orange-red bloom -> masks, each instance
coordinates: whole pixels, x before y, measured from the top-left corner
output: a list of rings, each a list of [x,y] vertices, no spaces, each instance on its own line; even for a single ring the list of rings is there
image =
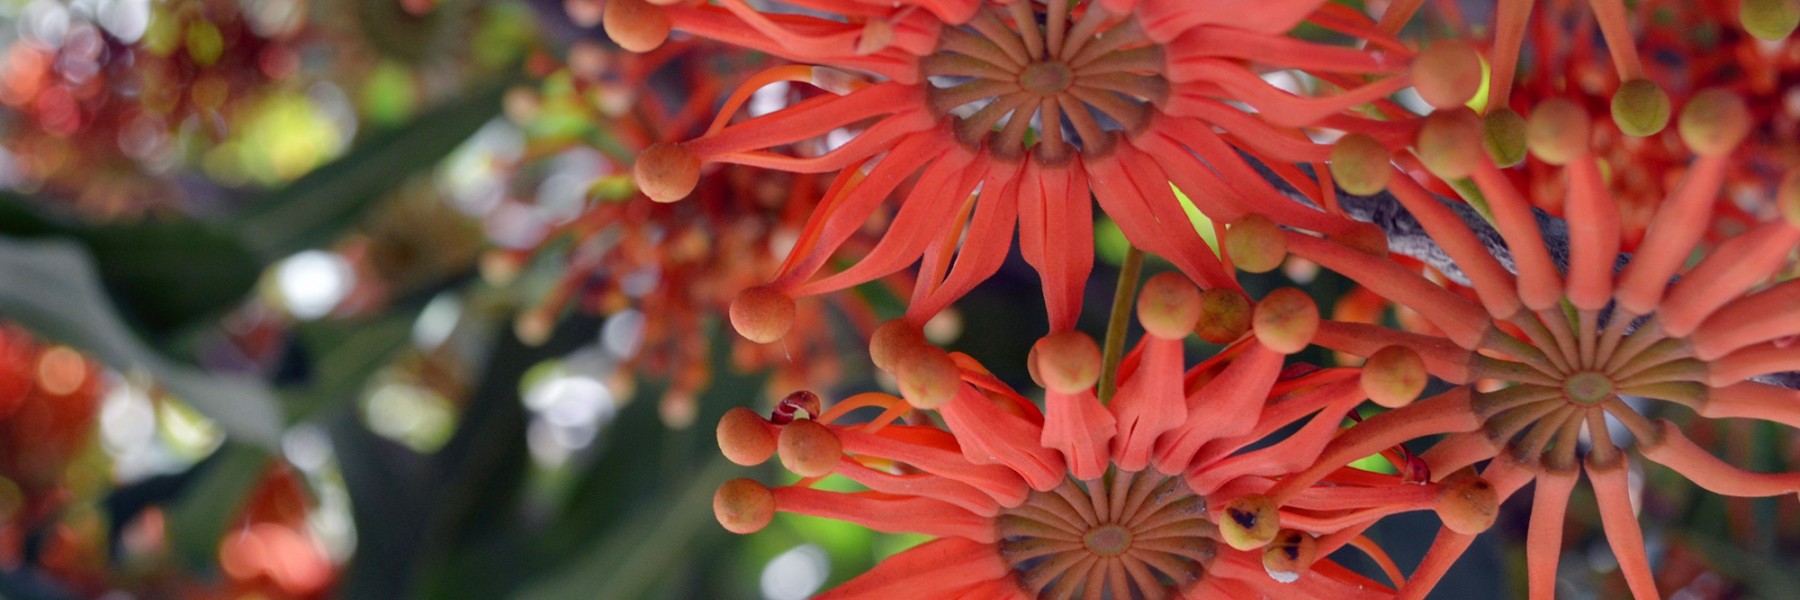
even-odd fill
[[[1335,465],[1414,438],[1452,433],[1423,456],[1435,475],[1492,459],[1484,472],[1504,497],[1535,480],[1528,554],[1533,598],[1553,594],[1565,504],[1581,471],[1592,481],[1606,533],[1632,591],[1638,597],[1657,596],[1627,486],[1626,446],[1714,492],[1737,496],[1771,496],[1800,492],[1800,473],[1752,473],[1720,461],[1688,438],[1673,420],[1646,417],[1648,399],[1680,406],[1702,418],[1757,418],[1800,428],[1800,392],[1757,380],[1800,369],[1800,350],[1789,343],[1800,330],[1797,282],[1778,279],[1800,240],[1800,223],[1781,219],[1763,222],[1705,252],[1697,263],[1690,258],[1705,231],[1734,150],[1749,129],[1747,109],[1737,96],[1717,90],[1694,95],[1677,123],[1683,141],[1697,154],[1685,177],[1649,220],[1645,243],[1632,254],[1621,253],[1621,215],[1592,153],[1580,152],[1568,164],[1567,222],[1547,222],[1537,217],[1502,171],[1479,156],[1472,173],[1493,229],[1473,228],[1406,176],[1396,176],[1392,191],[1443,250],[1476,294],[1472,302],[1395,263],[1297,233],[1289,236],[1291,251],[1351,277],[1377,294],[1420,313],[1442,336],[1401,332],[1363,323],[1321,323],[1315,343],[1363,357],[1395,345],[1416,350],[1432,374],[1460,388],[1373,418],[1337,438],[1308,473],[1282,481],[1271,495],[1283,500]],[[1402,595],[1421,596],[1470,541],[1470,536],[1447,530]],[[1483,237],[1505,242],[1498,256]]]
[[[831,292],[922,263],[907,316],[921,323],[997,270],[1017,228],[1021,253],[1042,277],[1053,331],[1072,327],[1093,256],[1090,194],[1138,247],[1167,258],[1206,288],[1235,286],[1190,225],[1172,184],[1222,223],[1260,212],[1285,225],[1338,235],[1354,223],[1285,199],[1244,158],[1255,156],[1324,207],[1331,192],[1308,182],[1294,163],[1321,163],[1329,147],[1310,142],[1304,128],[1324,126],[1401,139],[1410,131],[1346,114],[1350,107],[1376,101],[1408,85],[1410,50],[1375,30],[1373,22],[1352,9],[1315,0],[1286,0],[1256,5],[1178,0],[1060,2],[955,0],[887,3],[815,0],[790,3],[806,12],[763,12],[740,0],[710,3],[625,1],[608,3],[607,32],[627,47],[654,47],[672,28],[807,63],[775,68],[748,79],[704,136],[653,149],[637,165],[638,184],[657,200],[679,200],[705,165],[731,163],[806,173],[840,171],[801,237],[768,287],[790,298]],[[879,244],[846,270],[822,276],[819,271],[890,196],[899,198],[898,212]],[[826,92],[768,114],[735,121],[735,115],[753,91],[776,82],[803,83]],[[1343,91],[1320,97],[1295,95],[1260,77],[1274,68],[1305,72]],[[1363,41],[1357,48],[1310,42],[1288,35],[1303,22]]]
[[[751,466],[775,457],[804,480],[774,489],[744,478],[723,485],[714,500],[720,523],[740,534],[760,530],[780,511],[845,520],[883,531],[923,533],[939,538],[893,557],[821,598],[948,597],[1186,597],[1388,597],[1391,590],[1320,558],[1348,544],[1370,553],[1397,584],[1399,571],[1361,533],[1382,516],[1412,510],[1434,509],[1459,531],[1475,533],[1491,525],[1497,498],[1485,481],[1466,474],[1431,483],[1331,466],[1278,506],[1267,495],[1282,476],[1311,470],[1349,412],[1363,401],[1372,380],[1352,368],[1283,375],[1283,356],[1268,345],[1305,327],[1311,302],[1272,293],[1257,308],[1255,333],[1191,369],[1182,360],[1182,342],[1202,316],[1200,296],[1176,275],[1163,275],[1148,283],[1137,313],[1150,335],[1121,365],[1116,395],[1104,405],[1096,396],[1102,356],[1092,340],[1075,331],[1056,332],[1037,342],[1031,371],[1044,387],[1044,409],[995,379],[974,360],[895,335],[879,337],[878,358],[898,371],[905,398],[866,392],[824,409],[810,392],[795,393],[769,418],[735,408],[718,425],[721,448],[732,461]],[[869,489],[846,494],[813,488],[813,481],[839,474]],[[846,425],[846,415],[868,406],[884,411],[869,422]],[[895,420],[927,406],[946,426],[922,418],[903,425]],[[927,364],[948,360],[948,382]]]

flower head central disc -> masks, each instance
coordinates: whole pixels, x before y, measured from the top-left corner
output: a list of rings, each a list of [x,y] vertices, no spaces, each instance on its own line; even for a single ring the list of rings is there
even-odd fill
[[[1043,96],[1052,96],[1062,92],[1072,85],[1074,76],[1073,71],[1063,63],[1052,61],[1034,63],[1026,68],[1019,77],[1019,85],[1027,91]]]
[[[1573,374],[1564,381],[1563,389],[1565,395],[1570,401],[1584,405],[1595,405],[1606,399],[1613,391],[1612,381],[1604,374],[1590,371]]]
[[[1070,479],[1051,491],[1035,492],[1021,505],[1003,512],[998,522],[1002,553],[1020,577],[1022,586],[1039,597],[1069,597],[1089,590],[1109,592],[1116,598],[1163,598],[1199,579],[1215,554],[1219,531],[1208,515],[1204,499],[1192,493],[1181,479],[1147,471],[1133,473],[1116,471],[1104,478],[1083,483]]]
[[[983,146],[996,156],[1022,157],[1034,131],[1039,153],[1045,159],[1059,159],[1075,152],[1102,153],[1111,148],[1118,131],[1136,131],[1147,125],[1153,105],[1165,101],[1168,91],[1162,47],[1145,36],[1132,15],[1112,15],[1097,3],[1041,2],[1022,0],[1005,5],[984,7],[963,26],[941,30],[936,52],[920,60],[921,73],[932,82],[931,102],[935,111],[955,117],[957,137],[970,146]]]

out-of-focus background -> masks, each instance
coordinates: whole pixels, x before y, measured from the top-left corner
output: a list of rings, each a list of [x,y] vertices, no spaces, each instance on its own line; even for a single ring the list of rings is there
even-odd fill
[[[732,477],[781,478],[718,458],[712,426],[729,406],[767,407],[787,392],[807,388],[831,398],[889,385],[867,367],[864,335],[899,306],[890,288],[874,284],[832,301],[810,301],[787,343],[761,347],[735,338],[719,316],[733,293],[768,276],[819,194],[821,181],[745,170],[718,177],[681,205],[654,205],[634,193],[627,164],[637,148],[703,127],[723,95],[774,59],[679,39],[649,56],[622,53],[599,33],[600,1],[358,0],[0,0],[0,581],[0,598],[803,598],[921,540],[784,514],[760,535],[735,537],[714,523],[709,504],[719,482]],[[1695,569],[1697,597],[1780,596],[1800,588],[1795,574],[1758,551],[1800,538],[1798,520],[1772,502],[1715,499],[1677,481],[1647,481],[1643,493],[1647,532],[1663,569]],[[927,328],[934,341],[976,356],[1019,389],[1032,389],[1022,365],[1044,322],[1035,277],[1015,255],[1000,276]],[[1502,521],[1439,589],[1449,598],[1509,597],[1522,588],[1522,522]],[[1563,569],[1597,598],[1622,592],[1594,516],[1575,500]],[[1303,283],[1345,315],[1362,309],[1348,283],[1293,264],[1248,286]],[[1416,563],[1437,522],[1425,516],[1394,519],[1373,533],[1406,568]],[[1100,257],[1084,329],[1100,332],[1123,239],[1102,222]],[[1738,463],[1769,471],[1781,459],[1773,430],[1695,432],[1746,453]],[[809,93],[776,85],[755,95],[752,114]]]

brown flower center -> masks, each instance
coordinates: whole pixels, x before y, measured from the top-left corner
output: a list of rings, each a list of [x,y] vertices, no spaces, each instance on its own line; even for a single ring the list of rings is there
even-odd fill
[[[1021,156],[1028,144],[1029,134],[1035,133],[1043,159],[1060,159],[1074,150],[1101,153],[1112,146],[1115,129],[1134,131],[1147,124],[1151,104],[1161,102],[1168,93],[1161,48],[1146,38],[1129,15],[1111,15],[1093,2],[1070,8],[1069,3],[1022,0],[1003,6],[987,6],[962,27],[942,30],[937,52],[921,60],[921,71],[933,82],[932,104],[941,113],[957,115],[957,134],[962,141],[972,146],[987,143],[990,151],[1003,156]]]
[[[1106,596],[1123,599],[1167,597],[1198,579],[1214,555],[1220,531],[1208,518],[1204,499],[1192,493],[1181,479],[1148,471],[1133,473],[1115,472],[1098,480],[1083,482],[1069,480],[1053,490],[1033,493],[1022,505],[1007,510],[997,519],[1003,555],[1019,575],[1022,586],[1039,597]]]
[[[1623,425],[1639,440],[1655,442],[1658,429],[1621,396],[1646,397],[1694,405],[1704,396],[1706,367],[1688,355],[1684,342],[1664,335],[1654,318],[1642,319],[1615,313],[1604,323],[1597,312],[1581,311],[1569,316],[1558,309],[1535,314],[1523,314],[1508,321],[1524,334],[1524,340],[1498,331],[1489,339],[1479,376],[1511,382],[1509,387],[1477,394],[1477,409],[1485,419],[1485,429],[1493,440],[1509,444],[1514,455],[1522,459],[1539,459],[1553,468],[1573,468],[1577,463],[1577,446],[1584,428],[1593,438],[1593,452],[1611,453],[1617,450],[1606,431],[1609,419]]]

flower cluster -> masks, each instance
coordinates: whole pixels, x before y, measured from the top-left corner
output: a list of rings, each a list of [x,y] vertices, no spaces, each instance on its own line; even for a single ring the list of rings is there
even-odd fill
[[[628,243],[592,251],[546,305],[557,312],[597,274],[654,268],[707,301],[670,299],[667,310],[718,311],[718,293],[736,294],[726,313],[744,339],[786,345],[775,365],[809,364],[823,311],[795,303],[906,272],[914,276],[903,314],[869,331],[869,359],[894,386],[832,402],[796,391],[766,413],[735,407],[717,426],[723,454],[745,467],[777,460],[799,480],[782,486],[735,478],[717,490],[715,516],[730,531],[754,533],[788,512],[934,538],[825,593],[823,597],[1423,597],[1522,488],[1534,495],[1524,535],[1531,597],[1554,597],[1570,502],[1584,473],[1624,581],[1636,598],[1660,598],[1631,473],[1657,464],[1721,496],[1794,498],[1800,472],[1750,472],[1715,456],[1692,425],[1718,419],[1755,419],[1800,428],[1799,175],[1794,1],[1497,3],[1489,14],[1463,14],[1462,4],[1399,0],[1369,12],[1319,0],[786,0],[611,0],[568,4],[579,22],[596,23],[627,54],[593,50],[593,73],[626,73],[624,90],[589,97],[631,149],[601,181],[654,202],[596,202],[568,226],[582,239],[613,227],[627,241],[653,226],[638,264]],[[1022,394],[974,358],[926,342],[922,325],[994,275],[1014,250],[1037,272],[1048,318],[1025,366],[1039,391]],[[1095,263],[1095,202],[1130,243],[1103,346],[1078,328]],[[1425,509],[1444,523],[1423,563],[1405,573],[1365,533],[1389,515]],[[1354,283],[1324,319],[1309,292],[1239,281],[1287,264],[1326,269]],[[733,77],[654,74],[726,62],[735,50],[777,57]],[[714,219],[775,214],[743,237]],[[1299,357],[1314,347],[1335,351],[1343,367],[1312,367]],[[1173,269],[1139,282],[1140,259],[1148,253]],[[776,387],[813,390],[832,383],[793,374]],[[1372,559],[1368,574],[1344,566],[1345,546]],[[1219,349],[1192,362],[1196,338]],[[598,281],[600,299],[627,277]],[[1133,309],[1143,336],[1128,345]]]

